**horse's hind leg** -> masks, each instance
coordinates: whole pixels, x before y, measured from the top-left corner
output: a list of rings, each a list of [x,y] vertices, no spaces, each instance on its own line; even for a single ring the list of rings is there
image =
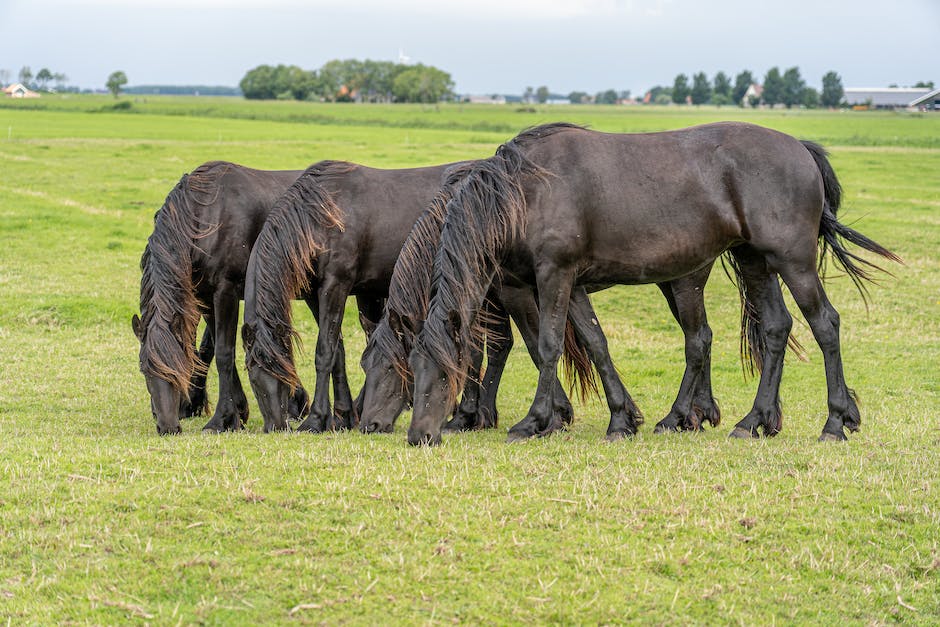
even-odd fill
[[[684,334],[686,366],[677,396],[668,415],[656,425],[654,433],[685,430],[699,431],[707,420],[713,426],[717,426],[720,420],[720,411],[712,395],[710,371],[710,356],[712,333],[707,321],[704,303],[704,288],[711,270],[711,265],[695,273],[671,282],[658,284]]]
[[[763,257],[741,247],[732,252],[740,268],[739,279],[742,283],[743,311],[742,325],[746,316],[749,327],[742,326],[742,341],[749,344],[753,363],[761,371],[757,393],[751,410],[735,427],[730,436],[742,438],[759,437],[761,429],[766,436],[775,436],[782,429],[782,412],[779,395],[785,352],[793,320],[786,307],[777,275],[769,271]]]
[[[852,392],[845,382],[841,353],[839,332],[840,328],[840,316],[828,299],[814,266],[807,268],[794,269],[789,267],[781,270],[781,274],[793,297],[810,326],[817,343],[823,353],[828,391],[828,417],[819,440],[847,440],[844,427],[855,433],[860,425],[860,414]]]

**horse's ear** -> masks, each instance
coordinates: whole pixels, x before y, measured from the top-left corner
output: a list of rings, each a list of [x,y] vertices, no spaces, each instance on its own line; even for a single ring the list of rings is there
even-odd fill
[[[184,337],[184,324],[183,319],[181,315],[178,314],[173,316],[170,327],[175,337],[181,342],[185,342],[187,338]]]
[[[364,315],[362,311],[359,311],[359,321],[362,328],[366,334],[367,338],[371,337],[377,326],[377,323],[371,320]]]
[[[459,344],[460,337],[460,333],[462,326],[462,322],[459,313],[455,310],[449,310],[447,318],[446,327],[451,338],[455,343]]]
[[[138,315],[134,314],[131,320],[132,328],[135,335],[139,341],[143,341],[143,330],[141,321]]]
[[[242,340],[246,351],[249,351],[254,343],[256,336],[256,334],[254,326],[247,323],[242,326]]]
[[[403,335],[405,330],[405,326],[403,318],[395,310],[389,309],[387,314],[389,327],[399,337]]]
[[[291,346],[291,335],[289,327],[286,325],[281,323],[277,323],[273,330],[274,337],[281,345],[284,349],[289,350]]]

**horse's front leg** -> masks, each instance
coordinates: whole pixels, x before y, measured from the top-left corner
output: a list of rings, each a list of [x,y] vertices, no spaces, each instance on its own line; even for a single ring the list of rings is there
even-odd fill
[[[338,344],[341,338],[341,327],[345,302],[351,287],[346,283],[327,277],[321,284],[318,295],[319,327],[315,357],[316,383],[310,414],[299,426],[299,430],[317,432],[346,428],[333,414],[330,402],[330,377],[336,361]]]
[[[574,270],[570,268],[561,269],[551,264],[546,264],[537,271],[537,281],[539,297],[539,376],[535,396],[526,417],[510,429],[508,439],[513,441],[530,437],[537,434],[548,433],[562,427],[560,421],[553,422],[554,412],[554,392],[557,380],[557,365],[563,350],[565,329],[569,302],[574,275]]]
[[[587,294],[583,288],[575,288],[572,293],[569,309],[569,318],[579,339],[585,346],[602,382],[607,399],[611,417],[606,436],[608,441],[615,441],[635,434],[643,419],[642,415],[621,380],[611,359],[608,344]]]
[[[480,383],[480,375],[484,354],[478,347],[472,347],[470,358],[470,365],[459,405],[454,411],[452,418],[443,427],[444,432],[456,432],[467,431],[475,429],[481,394]]]
[[[207,431],[217,432],[242,429],[248,417],[248,403],[240,382],[235,363],[235,349],[239,307],[239,295],[235,285],[226,281],[216,289],[213,299],[215,326],[214,337],[217,369],[219,374],[219,399],[213,416],[203,429]]]
[[[498,413],[496,405],[498,387],[514,342],[508,314],[504,307],[498,306],[491,312],[492,320],[487,337],[486,369],[481,382],[482,392],[478,408],[476,426],[481,429],[496,428],[498,424]]]
[[[541,359],[539,355],[539,309],[532,289],[520,289],[503,286],[500,297],[511,318],[515,322],[531,360],[537,368],[541,368]],[[554,419],[550,423],[561,428],[571,423],[573,416],[573,408],[561,383],[556,377],[552,399]],[[526,418],[512,427],[520,437],[527,437],[522,434],[536,435],[540,433],[540,427],[533,423],[526,424]]]

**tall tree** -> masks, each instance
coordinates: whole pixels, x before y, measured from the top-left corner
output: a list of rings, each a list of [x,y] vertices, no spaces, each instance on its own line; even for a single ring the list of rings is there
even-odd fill
[[[602,92],[597,93],[594,100],[596,104],[604,104],[609,105],[616,104],[618,100],[618,96],[617,92],[613,89],[609,89]]]
[[[783,79],[778,68],[776,66],[767,71],[764,81],[762,99],[769,105],[773,106],[783,102],[784,96],[784,88]]]
[[[19,72],[19,82],[25,86],[30,87],[33,78],[33,74],[29,66],[23,66]]]
[[[397,101],[430,103],[437,102],[446,97],[451,97],[454,84],[451,78],[450,74],[431,66],[425,66],[421,64],[409,66],[396,77],[393,84],[393,92]]]
[[[541,86],[536,89],[535,96],[538,103],[542,104],[546,103],[548,99],[550,94],[549,90],[547,86]]]
[[[688,77],[684,74],[680,74],[675,77],[671,95],[673,103],[680,104],[685,104],[687,98],[690,94],[690,90],[688,84]]]
[[[844,95],[844,91],[841,78],[835,71],[829,71],[822,77],[822,91],[819,98],[821,106],[828,107],[838,107],[842,102]]]
[[[40,90],[47,90],[48,83],[53,80],[54,76],[51,71],[47,68],[43,67],[36,75],[36,80],[38,84]]]
[[[713,93],[716,95],[721,95],[727,97],[729,101],[731,99],[732,87],[730,79],[722,70],[716,73],[713,82]]]
[[[573,91],[568,94],[568,98],[571,104],[581,104],[586,103],[590,101],[590,96],[588,93],[581,91]]]
[[[109,75],[106,84],[107,89],[111,92],[114,97],[118,97],[123,86],[127,84],[128,80],[126,74],[122,71],[115,71]]]
[[[788,108],[801,103],[803,92],[806,86],[805,82],[802,78],[798,67],[794,66],[785,71],[783,77],[783,102]]]
[[[735,79],[735,83],[731,93],[731,97],[734,103],[744,107],[744,98],[747,91],[754,82],[752,73],[748,70],[744,70],[738,74]]]
[[[698,72],[693,77],[693,84],[691,90],[691,99],[693,104],[698,105],[707,103],[711,99],[712,89],[710,82],[704,72]]]

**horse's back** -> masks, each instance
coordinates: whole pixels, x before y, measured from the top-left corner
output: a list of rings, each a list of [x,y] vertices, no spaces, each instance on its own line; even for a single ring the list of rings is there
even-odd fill
[[[811,155],[795,138],[752,124],[729,122],[656,133],[615,134],[577,129],[557,133],[532,147],[526,155],[550,173],[544,181],[528,180],[526,193],[531,203],[527,227],[530,250],[552,250],[557,257],[587,258],[584,277],[598,281],[615,280],[628,283],[666,280],[694,270],[711,261],[729,247],[746,242],[762,247],[779,245],[773,237],[799,237],[801,243],[814,242],[822,203],[820,176]],[[791,222],[799,223],[801,229],[785,228]]]

